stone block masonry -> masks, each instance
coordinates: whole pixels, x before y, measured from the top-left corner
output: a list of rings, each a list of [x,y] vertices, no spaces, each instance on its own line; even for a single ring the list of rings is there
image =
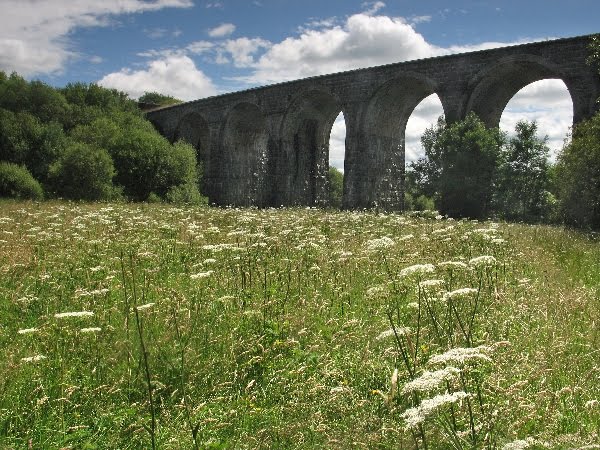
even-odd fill
[[[502,112],[509,101],[520,89],[533,82],[544,79],[562,79],[572,98],[574,124],[592,116],[598,108],[596,100],[600,95],[600,78],[595,70],[586,64],[590,35],[392,64],[292,81],[203,99],[148,112],[147,117],[163,135],[172,141],[184,139],[194,145],[205,172],[203,190],[213,204],[241,206],[321,206],[327,199],[327,179],[330,130],[337,115],[343,111],[346,123],[346,149],[344,167],[343,208],[354,209],[378,207],[387,210],[403,210],[405,158],[404,140],[406,124],[414,108],[426,97],[434,93],[439,96],[447,122],[461,120],[472,110],[489,126],[498,126]]]

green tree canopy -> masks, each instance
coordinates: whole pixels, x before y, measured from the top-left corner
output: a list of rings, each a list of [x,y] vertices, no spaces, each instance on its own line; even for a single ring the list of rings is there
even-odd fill
[[[176,98],[156,92],[145,92],[138,100],[139,102],[144,103],[154,104],[164,106],[182,103],[182,101]]]
[[[475,114],[471,113],[462,121],[447,125],[441,118],[435,126],[427,129],[422,138],[422,142],[427,159],[419,161],[412,167],[419,173],[413,174],[423,186],[426,193],[435,194],[437,206],[442,213],[455,217],[486,218],[492,211],[492,200],[498,173],[498,163],[504,138],[503,134],[497,129],[487,129],[483,123]]]

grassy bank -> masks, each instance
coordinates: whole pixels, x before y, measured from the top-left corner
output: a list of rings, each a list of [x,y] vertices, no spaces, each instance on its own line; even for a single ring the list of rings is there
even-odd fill
[[[441,218],[293,209],[277,210],[178,208],[161,205],[30,203],[1,202],[0,211],[0,446],[46,448],[309,448],[575,448],[598,443],[600,407],[600,245],[589,236],[556,228],[446,220]]]

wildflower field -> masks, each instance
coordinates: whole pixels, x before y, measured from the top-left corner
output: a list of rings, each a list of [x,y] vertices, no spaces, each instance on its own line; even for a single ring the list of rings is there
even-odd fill
[[[600,448],[600,243],[592,236],[552,227],[449,220],[427,212],[417,216],[303,209],[238,209],[186,208],[158,205],[2,202],[0,209],[0,448],[164,448],[392,448],[447,449]]]

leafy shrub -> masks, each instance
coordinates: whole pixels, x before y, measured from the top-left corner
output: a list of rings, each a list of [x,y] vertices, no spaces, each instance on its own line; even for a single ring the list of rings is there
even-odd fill
[[[83,143],[73,143],[66,150],[60,159],[50,167],[50,178],[57,194],[71,199],[104,200],[114,198],[116,192],[112,184],[115,171],[112,159],[106,150]]]
[[[38,181],[34,179],[30,172],[25,167],[7,162],[0,162],[0,197],[9,197],[21,199],[30,199],[39,200],[43,198],[43,190]]]
[[[330,165],[328,175],[328,202],[327,206],[334,208],[342,208],[343,192],[343,173],[335,167],[331,166]]]
[[[183,204],[196,205],[207,204],[207,198],[201,195],[196,184],[191,182],[171,187],[168,191],[165,197],[168,202],[176,204]]]
[[[567,224],[590,229],[600,229],[600,113],[597,113],[594,117],[587,121],[581,123],[575,127],[571,142],[564,147],[558,158],[555,181],[558,192],[561,212]]]

